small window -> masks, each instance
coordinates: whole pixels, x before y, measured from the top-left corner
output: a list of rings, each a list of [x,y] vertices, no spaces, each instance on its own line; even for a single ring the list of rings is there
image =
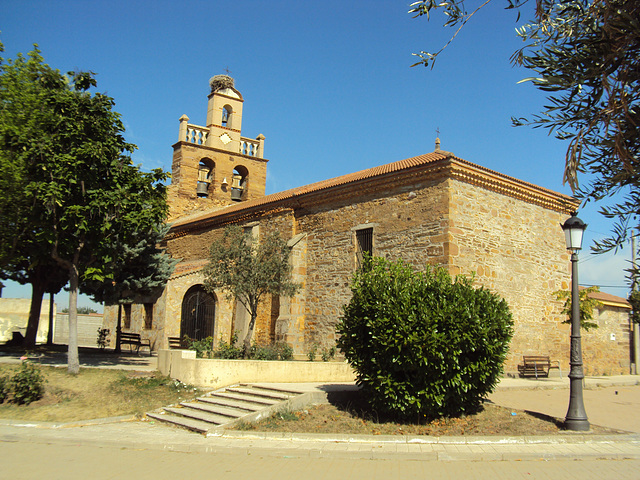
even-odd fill
[[[126,329],[130,329],[131,327],[131,304],[126,304],[122,305],[123,324],[123,328]]]
[[[144,316],[145,314],[144,323],[145,329],[152,329],[153,323],[153,304],[151,303],[145,303],[144,306]]]
[[[357,267],[360,268],[363,266],[363,261],[366,254],[370,256],[373,254],[373,228],[365,228],[356,230],[356,249]]]

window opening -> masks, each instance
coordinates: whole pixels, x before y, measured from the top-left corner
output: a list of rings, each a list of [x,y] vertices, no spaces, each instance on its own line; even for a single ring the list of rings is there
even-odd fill
[[[131,327],[131,304],[124,304],[123,307],[123,324],[125,329],[130,329]]]
[[[145,329],[152,329],[153,323],[153,304],[151,303],[145,303],[144,306],[144,313],[145,317],[144,322]]]
[[[373,228],[365,228],[363,229],[356,230],[356,248],[357,264],[358,268],[362,268],[364,260],[365,254],[371,256],[373,253]]]

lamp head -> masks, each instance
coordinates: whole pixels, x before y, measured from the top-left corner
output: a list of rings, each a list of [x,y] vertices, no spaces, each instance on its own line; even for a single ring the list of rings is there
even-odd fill
[[[576,252],[582,248],[582,244],[583,234],[587,226],[581,219],[576,216],[578,212],[573,212],[571,217],[564,222],[561,226],[565,234],[566,244],[566,249]]]

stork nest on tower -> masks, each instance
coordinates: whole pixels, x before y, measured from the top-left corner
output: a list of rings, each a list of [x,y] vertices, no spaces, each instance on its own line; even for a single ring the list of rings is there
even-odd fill
[[[227,75],[214,75],[210,80],[210,85],[212,93],[222,89],[229,88],[234,88],[234,79]]]

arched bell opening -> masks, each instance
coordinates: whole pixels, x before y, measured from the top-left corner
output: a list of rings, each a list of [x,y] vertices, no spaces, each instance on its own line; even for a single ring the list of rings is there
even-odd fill
[[[232,178],[231,191],[231,199],[234,201],[241,201],[246,199],[246,194],[248,183],[248,170],[243,166],[238,165],[234,170]]]
[[[215,167],[215,163],[211,159],[207,158],[203,158],[199,163],[198,167],[197,196],[203,198],[207,198],[210,192],[214,177]]]

